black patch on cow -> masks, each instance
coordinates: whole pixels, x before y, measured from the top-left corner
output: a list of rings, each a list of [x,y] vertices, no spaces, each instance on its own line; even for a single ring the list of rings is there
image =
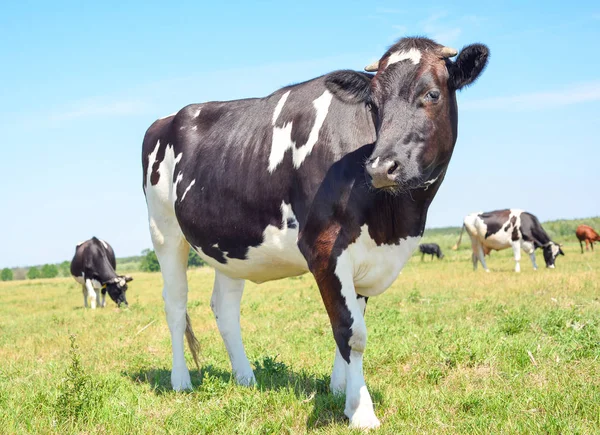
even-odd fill
[[[509,231],[511,227],[510,224],[508,224],[504,227],[504,231],[507,232]]]
[[[483,213],[478,215],[483,221],[486,225],[487,229],[485,237],[486,239],[492,235],[497,233],[504,225],[507,222],[510,215],[510,210],[507,209],[503,210],[498,210],[490,212]]]
[[[298,228],[297,227],[297,222],[292,218],[288,218],[286,224],[287,228],[292,229]]]
[[[519,229],[515,226],[513,229],[511,237],[512,242],[513,241],[518,241],[520,238],[518,230]]]

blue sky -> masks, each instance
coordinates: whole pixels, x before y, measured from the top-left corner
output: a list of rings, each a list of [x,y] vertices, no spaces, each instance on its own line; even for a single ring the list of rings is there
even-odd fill
[[[0,163],[0,229],[0,267],[57,262],[72,258],[75,244],[94,235],[110,241],[118,256],[134,255],[150,245],[140,163],[141,142],[146,129],[156,118],[172,113],[188,103],[267,95],[279,87],[343,68],[362,69],[402,35],[425,35],[456,48],[475,42],[487,43],[491,51],[490,65],[477,83],[459,95],[459,138],[447,176],[429,212],[428,227],[460,225],[465,213],[509,207],[528,209],[542,220],[600,215],[600,58],[597,54],[600,37],[600,5],[596,2],[488,2],[408,3],[404,2],[209,2],[63,2],[3,2],[0,8],[0,130],[3,139]]]

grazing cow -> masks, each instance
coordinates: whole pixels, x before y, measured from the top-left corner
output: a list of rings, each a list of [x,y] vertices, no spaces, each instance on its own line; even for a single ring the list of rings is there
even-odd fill
[[[488,254],[493,250],[500,250],[512,247],[516,264],[514,272],[520,272],[521,248],[529,255],[535,271],[537,268],[535,253],[535,249],[542,247],[547,268],[554,268],[556,256],[564,254],[560,246],[551,240],[542,227],[538,219],[533,214],[517,209],[506,209],[483,213],[473,213],[466,216],[458,241],[455,246],[456,250],[461,242],[463,231],[466,230],[471,239],[473,253],[472,260],[475,271],[479,260],[486,272],[489,272],[484,256]]]
[[[368,297],[382,293],[391,285],[417,245],[425,227],[427,211],[443,179],[457,138],[457,114],[455,91],[475,81],[487,63],[488,48],[477,43],[464,48],[454,63],[451,59],[457,52],[425,38],[404,38],[390,48],[379,61],[365,68],[376,75],[346,70],[334,72],[300,84],[285,87],[264,98],[194,104],[156,122],[147,130],[143,145],[143,183],[148,209],[150,232],[163,276],[165,309],[172,340],[173,362],[171,380],[174,390],[191,389],[190,375],[184,359],[184,331],[197,364],[197,345],[186,309],[188,287],[185,270],[190,244],[216,272],[211,307],[230,358],[236,381],[247,386],[256,382],[242,343],[240,327],[240,305],[245,279],[258,283],[311,272],[315,277],[327,311],[337,346],[330,386],[335,393],[346,393],[345,413],[352,427],[372,428],[379,425],[363,375],[362,367],[367,335],[364,314]]]
[[[88,308],[88,299],[89,297],[92,310],[96,308],[96,304],[105,307],[105,296],[107,291],[112,300],[119,306],[122,304],[128,305],[125,293],[127,289],[127,283],[134,278],[127,276],[119,275],[115,272],[116,266],[116,261],[114,252],[111,246],[106,242],[95,237],[77,245],[75,253],[71,263],[71,274],[78,283],[82,284],[84,303],[84,307]],[[100,303],[100,292],[96,293],[96,290],[101,290],[102,296],[102,300]]]
[[[431,255],[432,261],[433,261],[434,254],[438,259],[442,259],[444,256],[438,244],[432,243],[428,244],[421,244],[419,245],[419,249],[422,254],[422,259],[421,257],[422,262],[425,254]]]
[[[596,241],[600,242],[600,236],[594,229],[589,226],[585,225],[579,225],[576,230],[576,235],[579,241],[581,249],[581,253],[583,254],[583,241],[585,241],[586,249],[588,252],[591,244],[592,252],[593,250],[593,243]]]

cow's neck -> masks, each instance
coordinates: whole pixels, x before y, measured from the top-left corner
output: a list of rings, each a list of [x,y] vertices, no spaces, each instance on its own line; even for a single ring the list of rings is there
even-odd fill
[[[373,201],[366,214],[366,222],[368,226],[370,235],[377,244],[396,244],[402,239],[409,237],[417,237],[422,236],[425,227],[428,208],[434,195],[416,191],[409,194],[402,194],[395,196],[381,192],[376,194]]]

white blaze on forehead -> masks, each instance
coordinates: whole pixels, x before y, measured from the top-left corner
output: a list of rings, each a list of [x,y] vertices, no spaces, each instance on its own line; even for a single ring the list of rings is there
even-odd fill
[[[288,91],[282,96],[277,104],[273,114],[272,124],[275,125],[276,121],[279,116],[288,97],[291,91]]]
[[[376,168],[378,164],[380,158],[378,157],[377,157],[374,162],[373,162],[371,166],[372,168]]]
[[[282,127],[274,127],[273,131],[272,146],[269,158],[269,165],[268,169],[271,174],[283,160],[287,150],[291,148],[293,155],[293,162],[295,169],[299,168],[305,159],[311,152],[318,139],[320,130],[326,118],[332,98],[332,94],[327,90],[319,97],[313,101],[313,106],[316,111],[315,121],[308,138],[307,142],[303,145],[296,147],[296,143],[291,139],[292,126],[293,122],[288,122]],[[280,100],[275,110],[273,117],[274,124],[281,111],[289,93],[289,90]]]
[[[412,63],[416,65],[420,62],[421,56],[421,52],[414,48],[409,49],[411,50],[405,51],[400,51],[392,53],[389,57],[387,63],[386,68],[393,64],[399,62],[406,60],[411,60]]]

